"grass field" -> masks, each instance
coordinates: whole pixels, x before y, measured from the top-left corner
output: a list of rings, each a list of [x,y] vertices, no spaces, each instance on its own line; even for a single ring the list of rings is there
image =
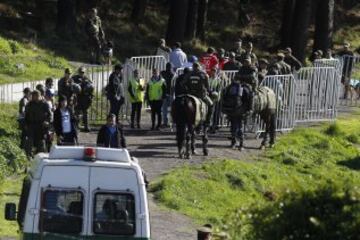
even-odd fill
[[[210,161],[205,164],[197,166],[190,165],[176,169],[165,176],[151,186],[152,190],[159,201],[169,208],[174,209],[191,217],[199,224],[210,222],[223,229],[234,232],[240,227],[234,223],[244,216],[237,211],[240,209],[246,209],[245,213],[265,208],[271,204],[280,200],[289,192],[297,193],[314,192],[323,186],[339,186],[340,189],[360,186],[360,152],[359,148],[360,138],[360,116],[358,112],[350,118],[342,119],[331,125],[327,124],[314,128],[300,128],[289,134],[281,137],[274,148],[266,151],[262,156],[251,159],[253,161],[238,161],[227,159]],[[233,239],[249,239],[240,237],[241,234],[237,232]],[[360,221],[360,214],[358,214],[356,221]]]

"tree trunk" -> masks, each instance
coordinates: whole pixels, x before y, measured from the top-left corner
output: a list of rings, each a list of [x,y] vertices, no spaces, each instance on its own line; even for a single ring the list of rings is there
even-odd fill
[[[76,1],[70,0],[58,0],[57,3],[57,21],[56,28],[59,35],[65,37],[69,34],[73,34],[76,30],[76,11],[75,13],[76,5]]]
[[[166,39],[169,44],[173,44],[176,42],[183,42],[184,38],[187,17],[188,5],[188,0],[171,0],[170,4],[169,15],[168,26],[167,30]]]
[[[132,21],[137,24],[141,22],[145,15],[146,5],[147,7],[148,0],[135,0],[134,3],[132,12],[131,17]]]
[[[315,29],[314,46],[314,50],[321,50],[324,52],[332,46],[332,42],[334,22],[334,10],[335,0],[318,0],[318,3],[316,9]]]
[[[293,26],[291,36],[291,46],[294,54],[301,62],[305,63],[305,58],[306,48],[308,40],[308,29],[310,21],[312,9],[312,0],[297,0],[295,6],[295,11],[293,22]]]
[[[291,40],[291,33],[293,24],[293,20],[295,8],[296,0],[286,0],[283,9],[282,23],[281,30],[281,47],[284,48],[290,46]]]
[[[198,12],[199,0],[189,0],[189,4],[187,14],[186,29],[185,33],[185,37],[187,40],[191,40],[195,38],[196,36],[197,22],[198,16]]]
[[[200,39],[204,41],[205,39],[205,27],[207,19],[208,5],[208,0],[199,0],[198,14],[197,25],[197,35]]]

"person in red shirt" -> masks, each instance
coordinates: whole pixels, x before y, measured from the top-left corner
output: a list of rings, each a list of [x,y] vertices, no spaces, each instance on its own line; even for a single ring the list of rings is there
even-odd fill
[[[208,47],[207,53],[203,56],[201,57],[200,62],[207,74],[209,74],[213,68],[218,67],[219,61],[215,53],[215,49],[211,47],[209,49]]]
[[[225,49],[221,48],[218,51],[219,67],[220,70],[223,70],[224,66],[228,61],[229,63],[229,59],[226,55]]]

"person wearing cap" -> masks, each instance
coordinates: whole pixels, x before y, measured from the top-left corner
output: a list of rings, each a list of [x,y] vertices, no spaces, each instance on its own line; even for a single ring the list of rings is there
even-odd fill
[[[67,102],[67,98],[64,96],[59,96],[59,104],[57,109],[55,110],[54,115],[54,128],[57,138],[57,144],[60,145],[75,145],[77,142],[78,137],[77,136],[77,130],[76,126],[77,124],[77,120],[72,108],[69,107]]]
[[[229,62],[229,58],[226,54],[226,52],[224,48],[220,48],[218,51],[217,56],[219,60],[219,69],[222,70],[224,69],[224,65],[228,62]]]
[[[169,61],[169,55],[171,51],[171,50],[167,45],[166,47],[166,43],[165,39],[161,38],[159,41],[159,45],[156,50],[155,53],[156,56],[165,56],[163,57],[167,60],[165,61]]]
[[[197,229],[197,239],[200,240],[211,240],[212,238],[212,232],[213,234],[212,226],[209,224],[205,224],[205,225]]]
[[[301,70],[302,64],[296,57],[292,55],[292,49],[289,47],[284,50],[285,59],[284,57],[284,62],[288,64],[291,68],[292,72]]]
[[[105,35],[102,26],[101,20],[99,16],[96,8],[94,8],[89,11],[88,17],[85,28],[88,36],[88,40],[91,50],[91,63],[94,63],[99,64],[100,62],[101,47],[105,41]]]
[[[75,112],[78,120],[79,119],[81,114],[84,127],[84,131],[86,132],[90,132],[90,130],[88,120],[88,110],[91,106],[94,95],[94,87],[90,79],[85,75],[86,71],[86,68],[82,66],[78,70],[78,74],[72,77],[75,83],[79,85],[81,89],[81,90],[77,95],[77,104],[75,108]]]
[[[169,60],[174,68],[174,71],[176,71],[176,69],[181,68],[187,63],[187,57],[186,55],[181,48],[181,44],[182,43],[178,42],[174,44],[173,49],[170,54],[169,56]]]
[[[109,148],[126,148],[126,142],[122,127],[117,121],[116,119],[116,115],[115,115],[111,113],[107,116],[107,123],[101,127],[97,136],[97,146]]]
[[[31,98],[31,89],[27,87],[28,88],[24,88],[23,93],[23,97],[20,99],[19,104],[18,118],[19,128],[21,131],[20,147],[21,149],[25,149],[26,138],[25,125],[25,120],[24,122],[25,116],[25,110],[26,106],[30,100]]]
[[[204,124],[205,128],[210,126],[211,117],[213,113],[214,104],[210,97],[211,92],[209,82],[209,78],[208,76],[205,72],[201,70],[200,65],[199,63],[194,63],[193,65],[193,69],[190,73],[185,76],[186,79],[184,85],[187,90],[186,94],[189,94],[194,96],[198,98],[204,102],[207,106],[208,109],[205,121],[204,120]]]
[[[172,81],[174,76],[173,69],[173,68],[170,62],[169,61],[166,65],[166,69],[160,72],[161,76],[165,81],[166,87],[166,89],[165,96],[162,107],[162,111],[163,123],[162,127],[167,128],[169,127],[168,114],[169,107],[171,106],[172,100],[171,92],[172,86]]]
[[[164,79],[162,78],[158,69],[154,68],[153,70],[153,74],[150,80],[147,85],[145,97],[148,101],[151,109],[151,130],[155,130],[155,119],[157,115],[158,121],[156,126],[156,130],[159,130],[162,122],[162,109],[163,99],[165,99],[166,95],[166,84]]]
[[[253,46],[252,42],[248,42],[245,46],[245,50],[242,54],[241,53],[240,60],[242,64],[244,60],[250,57],[251,61],[251,64],[255,66],[257,66],[258,62],[256,54],[253,51]]]
[[[130,79],[128,89],[129,97],[131,105],[131,128],[135,128],[135,117],[136,115],[136,120],[137,128],[141,128],[140,124],[141,118],[141,111],[144,98],[144,94],[145,88],[144,83],[145,85],[145,80],[139,76],[139,72],[136,68],[133,72],[133,78]]]
[[[109,81],[106,87],[105,88],[105,93],[110,103],[110,113],[115,115],[116,117],[116,121],[119,121],[119,115],[121,107],[124,104],[125,100],[125,95],[123,83],[123,68],[121,64],[117,64],[114,66],[114,70],[109,77]]]
[[[347,99],[349,94],[351,90],[351,86],[350,84],[351,80],[351,76],[354,65],[354,53],[350,48],[350,43],[346,42],[345,42],[342,49],[336,55],[343,59],[342,79],[343,80],[341,80],[345,87],[343,97],[345,99]]]
[[[36,150],[35,153],[42,152],[46,152],[45,142],[46,136],[48,131],[51,113],[49,107],[45,102],[41,100],[41,96],[39,90],[34,90],[31,94],[31,98],[30,102],[26,105],[25,110],[25,128],[27,139],[26,149],[26,153],[28,157],[33,157],[33,146]]]
[[[204,55],[200,58],[200,62],[207,74],[210,74],[211,70],[218,67],[219,61],[216,55],[215,50],[213,47],[209,47],[205,55]]]
[[[278,54],[277,52],[276,58],[276,62],[280,67],[279,71],[280,75],[285,75],[292,74],[292,71],[291,66],[286,63],[285,63],[284,59],[285,61],[285,55],[283,53],[279,52]]]
[[[235,45],[234,49],[232,49],[232,52],[234,52],[236,60],[239,62],[241,62],[241,56],[245,51],[242,47],[242,39],[238,39],[237,42],[236,40],[234,45]]]
[[[228,62],[224,64],[223,70],[226,71],[238,71],[242,65],[241,64],[241,63],[236,60],[236,56],[234,52],[230,52],[229,56],[229,60]]]

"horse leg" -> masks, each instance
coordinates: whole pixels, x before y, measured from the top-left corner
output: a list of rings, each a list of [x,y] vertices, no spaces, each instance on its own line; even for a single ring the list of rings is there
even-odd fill
[[[236,145],[236,141],[237,129],[238,125],[237,127],[237,122],[235,117],[231,117],[230,120],[231,124],[230,128],[231,134],[231,148],[234,149],[235,149]]]
[[[196,127],[193,126],[189,127],[189,129],[191,140],[190,138],[191,142],[191,152],[193,155],[197,155],[197,153],[195,149],[195,140],[196,142],[195,136],[196,138],[195,133],[195,128]]]
[[[239,151],[243,151],[244,150],[244,146],[243,141],[244,143],[243,125],[245,124],[243,124],[243,120],[240,116],[237,122],[236,121],[237,130],[237,134],[239,138],[239,148],[238,146]]]
[[[185,136],[186,131],[185,133],[186,128],[185,125],[181,124],[177,124],[176,126],[176,130],[177,140],[178,150],[179,158],[184,158],[184,149],[183,151]]]
[[[203,131],[204,133],[202,141],[203,141],[203,152],[204,156],[208,156],[209,153],[208,148],[208,127],[205,125],[204,124]]]
[[[275,111],[271,113],[270,122],[269,135],[270,133],[270,148],[272,148],[274,146],[276,137],[276,124],[277,118],[276,120],[276,115]]]
[[[265,149],[268,139],[268,135],[270,127],[270,117],[265,113],[263,113],[260,115],[263,120],[265,123],[265,132],[263,136],[263,139],[261,143],[260,149],[263,150]]]
[[[188,126],[188,129],[186,133],[186,147],[185,158],[190,159],[191,159],[190,143],[191,133],[190,134],[190,129]]]

